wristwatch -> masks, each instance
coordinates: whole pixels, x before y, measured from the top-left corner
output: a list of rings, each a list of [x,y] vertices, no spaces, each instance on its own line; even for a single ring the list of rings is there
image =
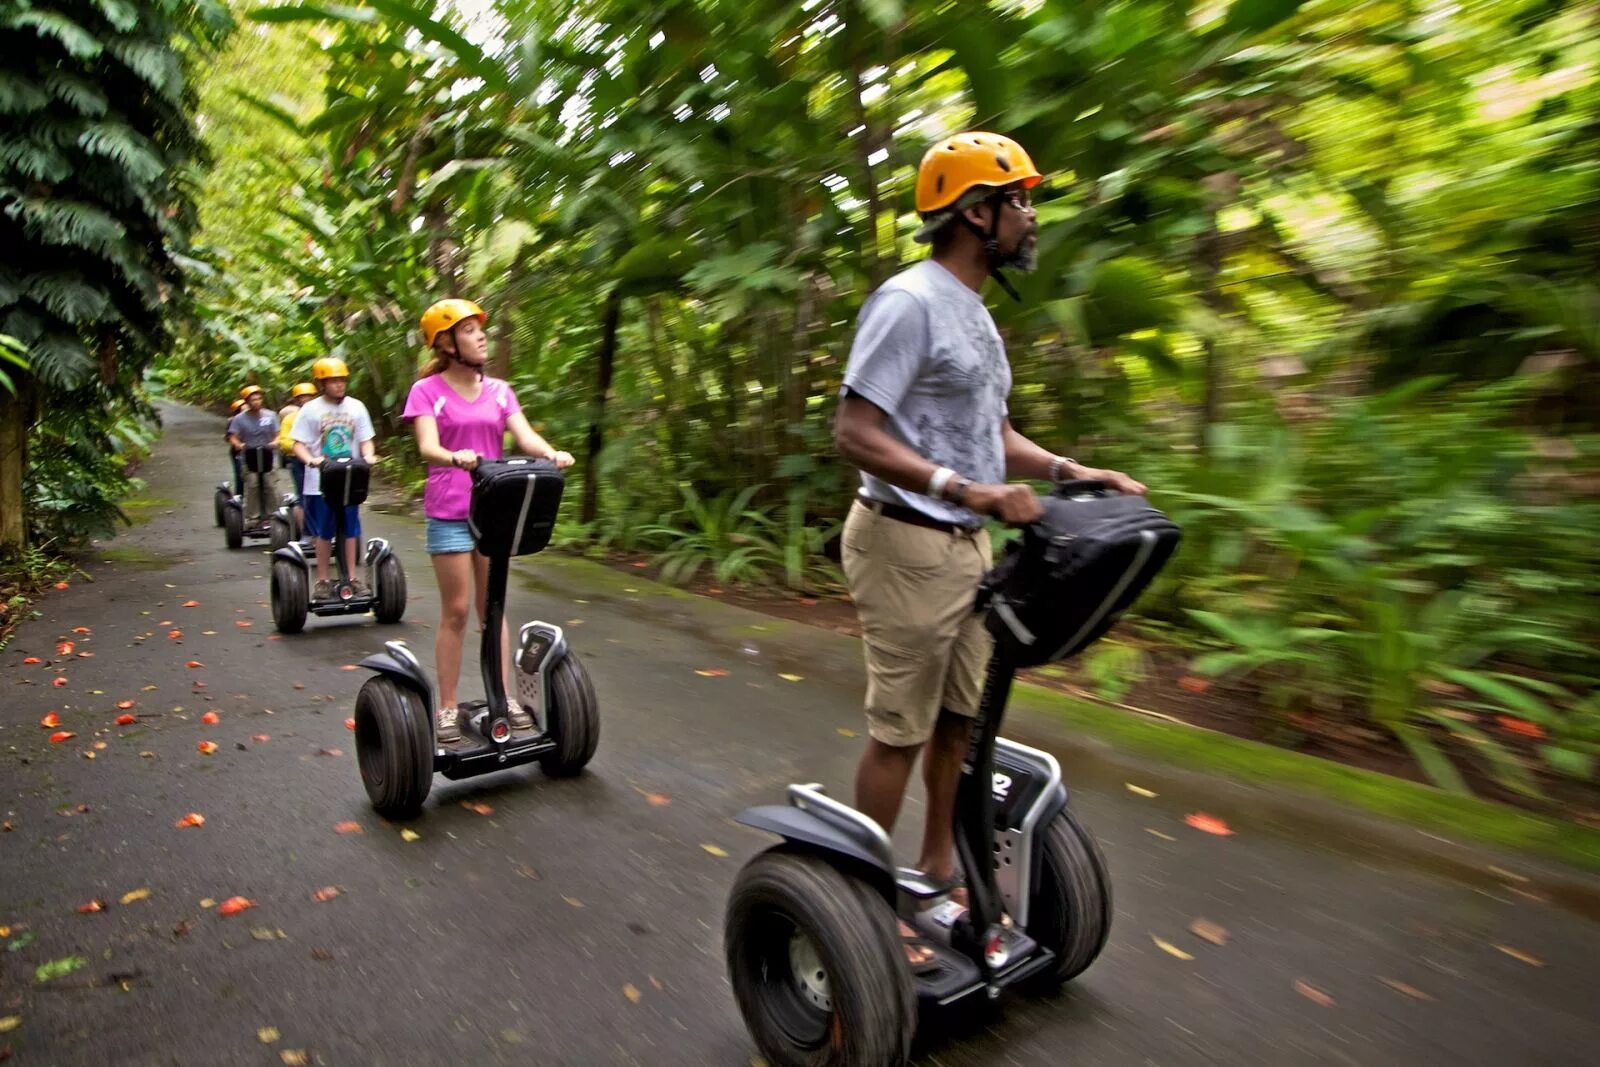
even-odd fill
[[[1063,480],[1062,473],[1069,464],[1076,465],[1076,460],[1068,457],[1057,455],[1052,458],[1049,469],[1050,481],[1059,485]]]

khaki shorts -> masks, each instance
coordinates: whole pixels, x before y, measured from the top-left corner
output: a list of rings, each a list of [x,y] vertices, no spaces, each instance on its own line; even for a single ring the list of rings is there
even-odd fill
[[[843,530],[841,561],[863,630],[867,671],[866,714],[870,736],[896,748],[920,744],[929,739],[941,708],[968,717],[976,715],[991,644],[982,616],[972,611],[979,582],[991,565],[991,544],[986,528],[960,534],[921,527],[880,515],[858,500],[852,507]]]

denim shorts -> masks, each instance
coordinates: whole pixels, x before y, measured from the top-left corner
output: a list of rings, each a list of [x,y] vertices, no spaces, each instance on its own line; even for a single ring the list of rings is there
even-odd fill
[[[426,552],[431,555],[460,553],[474,551],[475,545],[466,520],[446,520],[426,517]]]

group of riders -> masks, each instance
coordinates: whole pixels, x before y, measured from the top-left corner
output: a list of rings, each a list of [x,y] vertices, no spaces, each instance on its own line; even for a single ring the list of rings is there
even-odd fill
[[[928,797],[919,869],[938,881],[956,879],[953,831],[955,794],[992,644],[972,606],[979,581],[992,563],[987,520],[1020,526],[1040,518],[1039,496],[1023,481],[1099,480],[1115,491],[1143,494],[1145,486],[1121,472],[1092,468],[1035,444],[1011,425],[1007,401],[1012,378],[1002,339],[979,292],[990,277],[1015,296],[1002,271],[1033,268],[1038,226],[1029,193],[1044,179],[1025,150],[1008,137],[974,130],[946,138],[928,149],[916,177],[917,241],[931,246],[931,255],[880,285],[862,307],[840,394],[834,437],[839,452],[862,476],[841,537],[843,570],[863,629],[867,675],[865,706],[869,737],[856,777],[856,807],[891,832],[919,753]],[[509,383],[487,375],[486,313],[469,299],[445,299],[426,309],[419,325],[430,355],[402,410],[429,470],[424,497],[427,542],[442,602],[436,650],[439,740],[459,737],[457,687],[470,600],[482,621],[488,567],[466,527],[472,471],[481,459],[500,458],[508,432],[523,453],[569,467],[573,456],[553,448],[530,426]],[[317,467],[328,457],[373,457],[373,424],[363,403],[347,395],[349,369],[341,359],[323,358],[312,367],[312,381],[293,386],[290,404],[274,414],[258,386],[245,386],[227,434],[234,450],[275,441],[287,459],[307,531],[316,539],[318,592],[326,592],[334,523],[319,493]],[[346,517],[348,568],[353,574],[360,519],[352,507]],[[271,488],[249,506],[267,513]],[[513,701],[512,718],[525,727],[528,717]]]

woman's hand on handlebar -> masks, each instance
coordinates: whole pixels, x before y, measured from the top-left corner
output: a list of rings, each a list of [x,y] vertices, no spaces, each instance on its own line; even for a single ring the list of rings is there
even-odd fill
[[[1032,487],[1024,484],[991,485],[974,483],[967,486],[962,496],[962,504],[981,515],[991,516],[1009,525],[1020,526],[1035,522],[1043,516],[1044,510],[1039,497]]]
[[[564,470],[574,465],[575,459],[570,452],[555,450],[549,458],[554,462],[558,469]]]
[[[323,457],[319,455],[320,456],[313,456],[305,462],[307,466],[313,468],[319,468],[323,463]]]
[[[475,469],[481,459],[475,451],[468,449],[463,449],[451,453],[451,465],[459,469],[470,471]]]

